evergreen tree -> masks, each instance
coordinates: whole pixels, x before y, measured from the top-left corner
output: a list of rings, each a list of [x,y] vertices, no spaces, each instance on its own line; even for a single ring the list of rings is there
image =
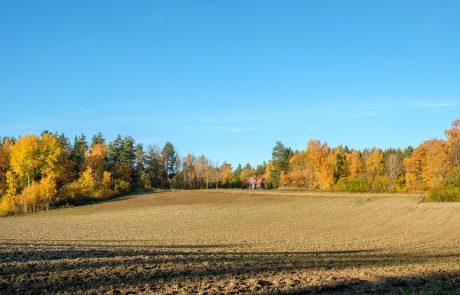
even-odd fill
[[[333,171],[333,179],[334,185],[341,177],[345,177],[347,176],[346,157],[346,153],[345,149],[341,146],[339,146],[334,150],[333,157],[333,167],[332,165]]]
[[[289,160],[294,154],[291,148],[286,147],[278,140],[273,148],[272,155],[272,169],[270,173],[272,181],[274,187],[279,187],[282,173],[288,174],[289,168]]]
[[[145,167],[147,175],[148,181],[151,187],[157,187],[155,188],[161,187],[162,181],[162,175],[161,154],[157,146],[150,146],[147,150],[144,161],[145,161]]]
[[[175,168],[176,156],[176,152],[174,146],[169,142],[167,142],[163,148],[162,151],[161,155],[162,153],[163,176],[168,182],[174,177],[176,173]]]
[[[95,145],[96,144],[105,144],[105,140],[101,132],[96,133],[98,134],[93,135],[92,140],[91,146]]]
[[[74,165],[77,174],[83,171],[84,165],[85,154],[88,150],[88,145],[85,134],[81,134],[80,136],[75,136],[74,143],[70,153],[70,157],[73,162],[74,162],[75,166]]]
[[[241,164],[238,164],[238,165],[235,169],[233,173],[235,182],[234,185],[234,187],[238,187],[241,188],[242,186],[242,184],[240,180],[241,172],[242,174],[243,169]]]

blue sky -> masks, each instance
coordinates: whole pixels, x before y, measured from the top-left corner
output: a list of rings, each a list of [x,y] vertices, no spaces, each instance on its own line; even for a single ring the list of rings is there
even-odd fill
[[[0,136],[14,136],[46,130],[63,132],[70,137],[84,132],[88,137],[100,130],[110,141],[118,134],[129,134],[145,145],[172,142],[183,156],[187,153],[206,154],[212,161],[256,164],[270,158],[273,145],[278,139],[295,149],[305,149],[308,139],[319,139],[333,145],[343,144],[355,148],[378,146],[382,148],[414,145],[431,138],[440,138],[453,120],[460,117],[460,1],[252,1],[40,1],[0,0]]]

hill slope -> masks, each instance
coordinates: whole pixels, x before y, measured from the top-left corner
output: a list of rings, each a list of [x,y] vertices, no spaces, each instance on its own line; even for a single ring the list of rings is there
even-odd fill
[[[318,290],[355,292],[377,289],[388,290],[403,285],[427,288],[434,286],[452,288],[459,284],[460,258],[460,204],[419,203],[420,197],[412,195],[391,195],[311,193],[284,193],[241,191],[178,191],[133,196],[105,203],[22,216],[0,219],[0,291],[53,290],[110,292],[114,288],[126,291],[149,292],[227,292],[272,291],[285,292]]]

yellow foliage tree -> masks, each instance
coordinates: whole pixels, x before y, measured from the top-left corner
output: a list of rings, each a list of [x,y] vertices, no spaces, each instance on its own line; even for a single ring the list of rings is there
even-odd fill
[[[327,189],[331,188],[333,184],[333,180],[332,165],[333,156],[326,142],[322,144],[317,140],[312,140],[308,142],[306,154],[308,162],[311,166],[312,177],[314,177],[314,188]]]
[[[2,141],[0,141],[0,198],[5,194],[6,188],[6,175],[10,168],[10,160],[11,156],[10,156],[12,143],[9,139],[5,139]]]
[[[428,188],[432,189],[442,187],[446,183],[448,175],[452,168],[451,158],[448,151],[448,147],[444,141],[440,140],[433,140],[425,142],[425,158],[423,162],[422,179],[426,184]]]
[[[240,176],[240,180],[243,185],[243,186],[247,185],[250,178],[256,175],[254,174],[256,173],[254,169],[245,169],[241,172]]]
[[[91,150],[91,151],[86,154],[85,159],[85,167],[91,167],[93,172],[94,177],[98,182],[102,181],[104,171],[105,171],[106,146],[104,143],[97,143],[92,145]]]
[[[40,166],[42,165],[40,153],[40,138],[35,135],[23,135],[11,148],[11,158],[10,162],[12,175],[9,176],[15,178],[20,189],[28,185],[33,181],[40,171]]]
[[[224,187],[228,187],[232,185],[233,181],[234,181],[233,176],[231,164],[227,163],[223,163],[220,168],[219,171],[219,181]]]
[[[41,165],[39,167],[41,175],[52,175],[56,177],[62,172],[60,163],[61,159],[61,155],[63,151],[61,145],[58,140],[54,134],[44,133],[41,137],[40,141],[40,145],[39,160]]]
[[[416,148],[412,153],[410,157],[405,158],[403,161],[405,173],[406,188],[410,191],[416,191],[422,189],[423,182],[422,175],[423,168],[425,161],[426,148],[426,144],[423,143]]]
[[[455,120],[452,124],[451,129],[450,129],[445,132],[447,140],[447,147],[451,160],[453,166],[457,166],[460,165],[460,118],[459,120]]]
[[[9,198],[20,198],[17,200],[13,200],[10,204],[17,204],[21,202],[24,214],[28,212],[30,198],[34,202],[45,194],[48,198],[47,207],[51,204],[56,191],[56,178],[61,171],[60,165],[62,150],[61,145],[54,134],[44,133],[41,137],[34,135],[26,135],[18,139],[16,143],[11,146],[11,160],[10,158],[11,170],[7,174],[8,192]],[[22,189],[33,184],[35,185],[22,195]]]
[[[263,176],[264,179],[265,177],[267,187],[270,188],[273,186],[273,180],[272,182],[271,172],[273,169],[273,165],[272,161],[268,161],[265,168],[265,172]]]
[[[103,172],[102,180],[98,186],[95,192],[95,196],[98,198],[107,198],[113,196],[114,194],[113,190],[111,189],[112,177],[111,173],[107,171]]]
[[[94,196],[96,188],[96,182],[94,177],[93,170],[91,167],[87,167],[87,168],[82,174],[78,180],[77,183],[80,194],[87,198]]]
[[[289,171],[287,175],[287,185],[289,186],[307,188],[311,187],[315,184],[313,183],[314,179],[310,170],[310,166],[308,162],[307,152],[296,152],[289,162]]]
[[[364,164],[361,155],[358,151],[354,150],[350,152],[352,153],[347,153],[346,156],[346,163],[349,177],[355,178],[359,176],[363,171],[364,167]]]
[[[373,148],[372,150],[366,158],[365,161],[365,170],[367,177],[371,180],[375,179],[378,176],[383,176],[384,174],[384,157],[383,153],[380,149],[376,148]]]

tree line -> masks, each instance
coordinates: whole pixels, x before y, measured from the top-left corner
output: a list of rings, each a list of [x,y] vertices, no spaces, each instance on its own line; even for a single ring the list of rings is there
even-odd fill
[[[305,150],[294,152],[279,141],[273,149],[272,159],[268,162],[265,177],[270,187],[292,187],[335,191],[358,192],[406,192],[431,191],[433,196],[437,193],[450,191],[450,195],[458,195],[450,199],[460,199],[460,175],[460,120],[456,120],[452,124],[451,128],[445,131],[446,139],[434,139],[425,141],[415,148],[409,147],[402,149],[389,149],[383,150],[375,147],[371,149],[357,150],[341,146],[331,148],[325,143],[315,140],[309,141]]]
[[[62,206],[83,204],[93,200],[98,200],[146,190],[175,188],[182,189],[227,188],[240,188],[244,186],[245,180],[255,173],[260,174],[266,170],[262,165],[254,169],[248,163],[244,168],[240,165],[234,170],[230,164],[224,162],[220,165],[209,160],[204,155],[198,156],[191,154],[181,157],[174,146],[168,141],[163,147],[151,146],[145,148],[130,136],[118,136],[111,142],[107,142],[101,133],[96,134],[89,140],[83,135],[76,136],[72,141],[64,135],[46,131],[39,135],[25,135],[18,138],[5,137],[0,140],[0,215],[34,212]]]
[[[291,187],[318,190],[357,192],[401,192],[437,190],[447,188],[455,195],[460,187],[460,120],[456,120],[445,133],[447,138],[425,141],[415,148],[381,150],[377,148],[357,150],[342,146],[332,147],[317,140],[310,140],[305,150],[295,151],[278,141],[273,148],[271,159],[255,167],[240,164],[234,168],[228,163],[214,163],[205,157],[191,154],[181,157],[173,145],[169,141],[161,148],[153,145],[145,148],[130,136],[118,136],[108,143],[100,132],[89,140],[83,135],[75,136],[72,142],[65,135],[46,131],[39,135],[25,135],[18,138],[5,137],[0,140],[0,214],[26,213],[69,205],[77,205],[93,200],[103,199],[135,192],[158,188],[199,189],[224,188],[245,188],[249,178],[255,176],[266,180],[267,188]]]

